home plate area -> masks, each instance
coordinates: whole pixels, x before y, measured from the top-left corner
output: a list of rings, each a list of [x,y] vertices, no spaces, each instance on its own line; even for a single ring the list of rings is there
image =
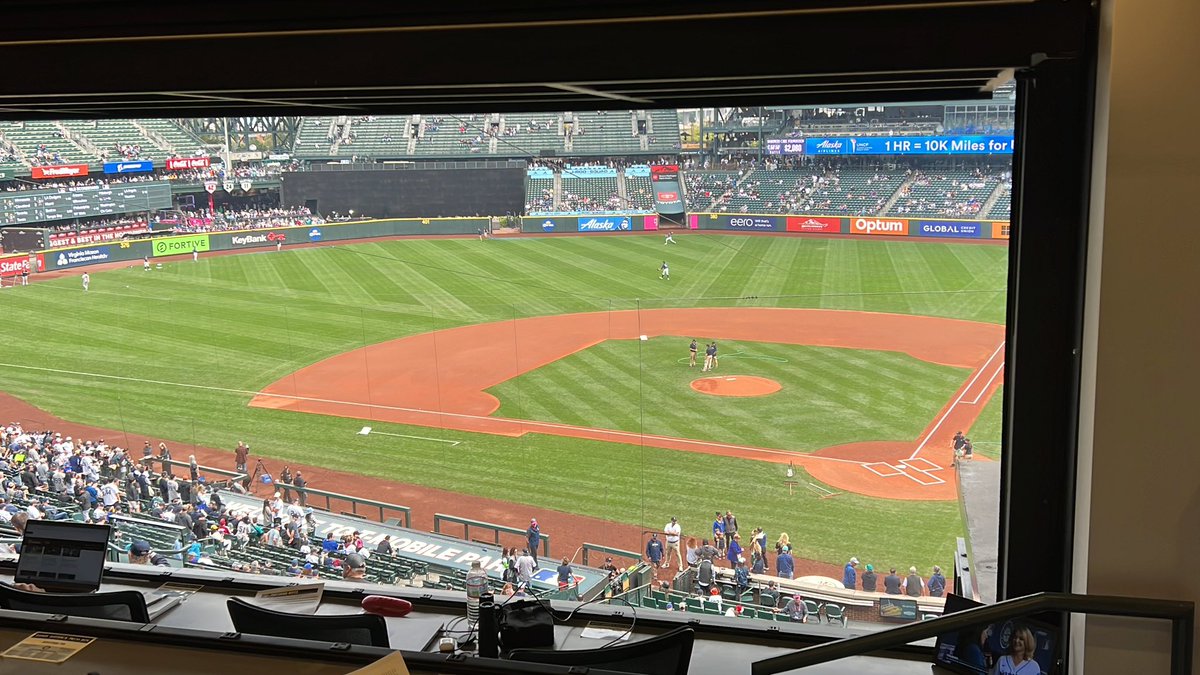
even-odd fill
[[[884,462],[878,462],[862,463],[863,467],[881,477],[887,478],[898,476],[903,476],[923,485],[938,485],[946,482],[942,478],[932,473],[944,470],[944,468],[926,459],[918,457],[911,459],[901,459],[895,464]]]

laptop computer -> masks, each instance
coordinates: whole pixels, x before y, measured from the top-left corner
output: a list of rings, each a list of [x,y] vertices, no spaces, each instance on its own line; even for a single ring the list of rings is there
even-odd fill
[[[26,527],[14,579],[15,583],[31,583],[49,592],[70,593],[88,593],[96,591],[100,587],[111,530],[110,526],[51,520],[29,520]]]

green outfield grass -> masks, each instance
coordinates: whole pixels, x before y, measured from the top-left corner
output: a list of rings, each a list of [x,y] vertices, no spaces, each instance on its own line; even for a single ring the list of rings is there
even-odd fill
[[[720,368],[710,375],[752,375],[774,379],[783,389],[769,396],[741,398],[719,397],[694,391],[689,385],[692,380],[709,375],[687,365],[687,337],[660,337],[645,341],[609,340],[489,389],[503,403],[495,415],[667,436],[691,438],[760,447],[809,451],[853,441],[915,439],[972,371],[927,363],[902,353],[735,341],[721,341]]]
[[[167,259],[163,271],[143,272],[141,266],[92,274],[92,291],[84,295],[75,276],[3,291],[0,300],[12,336],[1,356],[5,390],[67,419],[125,430],[133,447],[142,433],[229,449],[241,438],[267,456],[529,504],[531,510],[556,509],[658,528],[673,513],[692,526],[718,508],[738,510],[743,525],[789,531],[801,554],[839,564],[852,555],[902,564],[949,563],[953,537],[962,530],[955,505],[897,502],[844,495],[823,502],[802,493],[788,499],[774,467],[750,461],[536,435],[516,439],[444,432],[439,435],[468,441],[457,448],[418,441],[354,436],[358,421],[245,407],[253,391],[304,365],[367,344],[440,328],[533,315],[644,307],[763,306],[857,309],[1003,322],[1007,252],[1004,247],[925,242],[840,240],[686,234],[669,251],[673,280],[660,283],[656,270],[665,252],[660,237],[523,238],[518,240],[410,240],[189,260]],[[519,406],[549,405],[522,390]],[[380,429],[422,435],[423,429],[379,424]]]

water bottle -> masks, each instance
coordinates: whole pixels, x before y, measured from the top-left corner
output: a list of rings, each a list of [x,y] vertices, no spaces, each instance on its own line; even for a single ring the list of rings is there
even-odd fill
[[[469,624],[473,625],[477,624],[479,616],[480,599],[486,589],[488,584],[486,572],[483,570],[479,561],[473,561],[465,581],[467,600],[467,617]]]

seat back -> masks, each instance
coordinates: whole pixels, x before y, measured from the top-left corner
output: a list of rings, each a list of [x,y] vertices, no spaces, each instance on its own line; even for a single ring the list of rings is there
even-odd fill
[[[523,649],[513,650],[507,657],[512,660],[572,666],[583,666],[646,675],[684,675],[688,672],[694,640],[694,629],[687,627],[682,627],[652,638],[618,646],[598,649],[557,651],[553,650]]]
[[[288,638],[334,642],[383,647],[390,647],[386,621],[382,616],[371,614],[325,615],[309,615],[281,612],[256,606],[239,598],[228,598],[227,603],[228,610],[236,631],[245,633]]]
[[[28,592],[0,583],[0,608],[14,610],[68,615],[73,616],[147,623],[150,621],[144,596],[139,592],[131,590],[99,593],[87,593],[73,594]]]

